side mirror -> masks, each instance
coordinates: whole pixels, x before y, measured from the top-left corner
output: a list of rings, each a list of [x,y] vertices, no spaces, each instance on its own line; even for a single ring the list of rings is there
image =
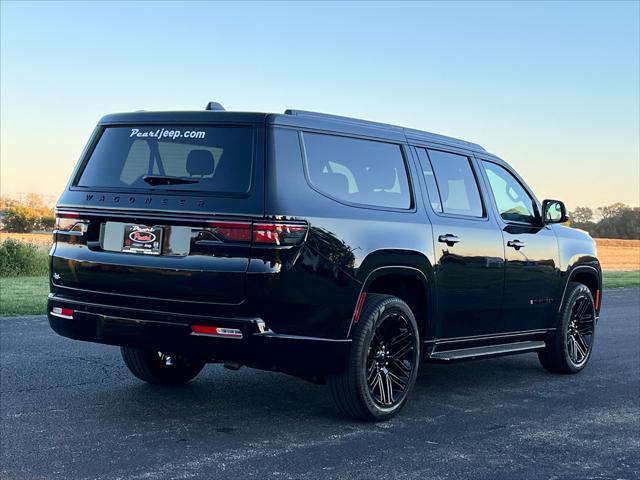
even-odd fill
[[[562,201],[556,200],[547,199],[542,202],[542,216],[544,224],[563,223],[567,222],[569,219],[564,203]]]

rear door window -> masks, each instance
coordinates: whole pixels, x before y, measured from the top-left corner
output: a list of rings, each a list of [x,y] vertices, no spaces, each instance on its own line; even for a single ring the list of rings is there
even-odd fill
[[[124,189],[128,191],[147,190],[169,190],[237,194],[247,193],[250,189],[253,158],[254,133],[252,127],[212,126],[148,126],[106,127],[77,180],[76,187]]]
[[[477,182],[468,157],[460,154],[428,149],[428,157],[418,154],[427,183],[430,188],[429,194],[431,198],[431,190],[433,190],[433,181],[429,177],[431,168],[424,162],[430,161],[437,188],[437,198],[431,200],[434,210],[447,214],[475,217],[484,217],[484,210]]]
[[[397,144],[339,136],[304,132],[303,136],[305,150],[306,166],[310,183],[318,190],[334,198],[352,203],[390,208],[407,209],[411,207],[411,197],[407,170],[401,146]]]

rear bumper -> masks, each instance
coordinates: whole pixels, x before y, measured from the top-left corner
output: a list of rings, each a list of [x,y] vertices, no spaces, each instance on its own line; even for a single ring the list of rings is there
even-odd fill
[[[212,362],[236,362],[256,368],[303,374],[320,374],[337,373],[344,370],[352,341],[278,334],[270,331],[261,332],[259,318],[228,318],[188,315],[112,307],[78,302],[50,295],[48,302],[48,319],[53,330],[60,335],[73,339],[115,345],[157,349],[167,353],[191,355]],[[192,324],[236,329],[242,331],[242,338],[225,338],[192,333]],[[73,309],[72,319],[50,313],[54,307]]]

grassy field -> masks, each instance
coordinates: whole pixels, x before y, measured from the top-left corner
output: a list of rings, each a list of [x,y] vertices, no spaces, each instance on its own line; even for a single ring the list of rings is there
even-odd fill
[[[599,259],[602,265],[603,270],[608,271],[629,271],[640,270],[640,240],[599,239],[596,239],[597,249]]]
[[[52,244],[52,233],[14,233],[0,232],[0,242],[6,239],[11,239],[20,241],[28,243],[31,243],[48,247]]]
[[[49,291],[48,279],[45,275],[35,277],[10,277],[0,278],[0,316],[28,315],[33,314],[44,314],[46,310],[47,295]]]
[[[0,278],[0,316],[8,316],[42,314],[46,313],[46,301],[49,288],[47,277],[40,276],[36,277],[24,277]],[[604,288],[633,287],[640,287],[640,271],[623,271],[621,272],[604,272]]]
[[[604,288],[636,287],[640,287],[640,271],[605,271],[603,274],[603,280]]]

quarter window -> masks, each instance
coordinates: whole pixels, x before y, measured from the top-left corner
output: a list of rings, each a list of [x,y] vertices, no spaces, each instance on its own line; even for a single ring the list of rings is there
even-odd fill
[[[375,141],[338,136],[310,133],[303,133],[307,171],[311,184],[320,191],[340,200],[366,205],[406,209],[411,207],[410,188],[403,154],[400,145]]]
[[[440,203],[433,206],[437,212],[439,207],[443,213],[475,217],[483,217],[484,211],[476,179],[468,157],[457,154],[435,150],[428,150],[428,156],[431,162]],[[430,181],[428,171],[425,167],[426,158],[421,161],[428,186]],[[429,191],[432,205],[434,201]]]
[[[512,174],[502,167],[494,163],[482,161],[497,206],[501,217],[506,221],[534,223],[536,218],[536,211],[534,207],[534,202],[532,198],[516,178]]]

